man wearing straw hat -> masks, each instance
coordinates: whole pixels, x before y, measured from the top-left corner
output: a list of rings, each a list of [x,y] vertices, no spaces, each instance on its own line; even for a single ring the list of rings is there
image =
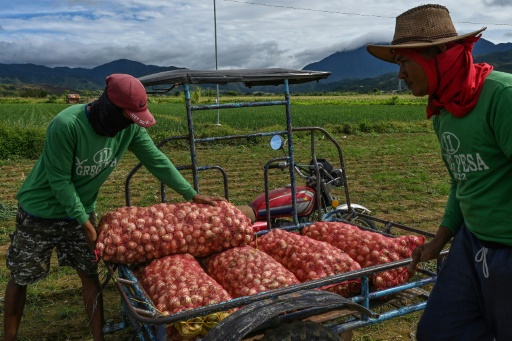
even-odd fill
[[[391,45],[367,45],[368,52],[377,58],[399,64],[399,76],[415,96],[428,96],[427,119],[431,119],[441,147],[442,156],[451,178],[451,188],[442,221],[434,239],[414,250],[409,270],[412,275],[418,262],[435,259],[450,240],[454,237],[449,254],[442,267],[418,326],[417,340],[512,340],[512,310],[512,295],[510,291],[512,274],[512,75],[496,71],[488,64],[474,64],[471,52],[474,44],[486,28],[462,35],[457,34],[447,9],[439,5],[424,5],[408,10],[397,17],[394,37]]]

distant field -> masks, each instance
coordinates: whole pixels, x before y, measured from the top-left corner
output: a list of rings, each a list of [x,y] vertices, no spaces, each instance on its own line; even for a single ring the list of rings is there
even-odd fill
[[[300,96],[291,98],[294,125],[332,124],[352,123],[366,120],[371,122],[386,121],[403,121],[410,122],[424,119],[424,101],[413,98],[387,95],[389,96],[312,96],[308,97]],[[66,104],[37,102],[17,103],[3,103],[0,99],[0,124],[5,123],[16,126],[45,126],[59,112],[70,105]],[[262,108],[220,109],[222,123],[237,129],[255,128],[259,129],[279,123],[279,115],[284,115],[284,106],[273,106]],[[151,128],[152,131],[161,131],[169,125],[175,125],[179,131],[186,129],[185,115],[186,111],[183,100],[172,98],[166,98],[164,104],[157,97],[148,107],[162,123]],[[208,111],[196,111],[194,117],[195,123],[204,124],[216,123],[217,113],[216,109]],[[249,100],[258,101],[283,99],[279,97],[265,98],[233,97],[223,98],[221,102],[239,102]],[[205,98],[199,104],[210,104],[212,99]]]
[[[291,109],[293,118],[292,126],[319,126],[331,131],[345,134],[399,132],[430,131],[430,123],[425,120],[424,103],[410,96],[367,96],[302,96],[292,97]],[[16,157],[35,158],[41,150],[47,125],[55,115],[69,105],[60,103],[49,103],[30,101],[22,103],[4,103],[0,102],[0,159]],[[228,109],[195,111],[193,116],[195,129],[198,136],[232,135],[252,131],[267,131],[285,128],[285,106],[270,106],[268,107]],[[153,98],[149,108],[156,118],[158,124],[150,128],[149,132],[155,142],[171,136],[187,134],[186,108],[182,100],[171,98]],[[222,99],[222,102],[237,102],[247,100],[258,101],[272,99],[283,99],[278,97],[266,98],[229,97]],[[212,103],[213,98],[202,98],[200,105]],[[214,124],[218,121],[220,126]]]
[[[37,102],[33,103],[2,103],[0,106],[0,123],[17,127],[41,127],[47,125],[54,116],[59,112],[70,105],[64,104],[59,104]]]

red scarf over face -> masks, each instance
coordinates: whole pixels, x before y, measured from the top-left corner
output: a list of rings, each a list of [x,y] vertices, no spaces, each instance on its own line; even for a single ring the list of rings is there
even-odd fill
[[[399,52],[403,55],[419,64],[425,72],[429,83],[429,95],[427,109],[427,119],[429,119],[434,115],[439,115],[441,109],[445,109],[453,115],[457,117],[462,117],[472,110],[476,105],[485,79],[494,67],[486,63],[474,64],[472,54],[473,45],[480,37],[471,37],[463,40],[459,43],[455,43],[447,46],[447,50],[432,58],[427,59],[420,53],[414,50],[408,49],[400,49]]]

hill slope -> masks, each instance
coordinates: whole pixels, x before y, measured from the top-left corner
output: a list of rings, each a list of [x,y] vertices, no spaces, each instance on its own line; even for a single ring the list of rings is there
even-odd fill
[[[377,77],[392,72],[398,72],[395,64],[382,61],[370,55],[364,46],[355,50],[347,51],[337,52],[317,62],[306,65],[303,69],[305,70],[328,71],[333,72],[327,81],[334,82],[349,79],[360,79]],[[473,53],[474,57],[483,57],[478,60],[485,60],[499,70],[504,65],[512,62],[511,56],[507,52],[512,52],[512,43],[500,44],[494,44],[484,39],[480,39],[474,46]]]
[[[124,59],[120,59],[91,69],[62,67],[51,68],[44,66],[29,64],[0,64],[0,82],[6,84],[42,84],[74,90],[91,90],[102,89],[105,85],[105,77],[113,73],[127,73],[137,77],[153,73],[177,69],[179,68],[173,66],[163,67],[152,65],[147,65],[137,62]]]
[[[66,90],[71,91],[98,90],[103,89],[106,76],[113,73],[129,73],[136,77],[154,73],[178,69],[174,66],[164,67],[153,65],[147,65],[133,61],[121,59],[91,69],[62,67],[51,68],[32,64],[0,64],[0,84],[33,85],[45,86],[46,89],[56,89],[52,93],[59,93]],[[303,69],[309,70],[329,71],[333,73],[329,78],[318,83],[309,83],[293,86],[293,92],[328,92],[339,91],[370,92],[374,89],[387,90],[396,90],[398,86],[398,81],[396,77],[397,68],[395,64],[381,61],[368,54],[364,46],[350,51],[337,52],[317,62],[306,65]],[[496,70],[512,72],[512,43],[497,44],[481,39],[475,45],[473,53],[477,62],[485,61],[494,66]],[[221,86],[221,90],[230,90],[240,92],[262,91],[269,92],[282,91],[279,87],[266,87],[262,89],[252,90],[236,84],[232,84],[228,86]],[[203,86],[212,90],[215,86]]]

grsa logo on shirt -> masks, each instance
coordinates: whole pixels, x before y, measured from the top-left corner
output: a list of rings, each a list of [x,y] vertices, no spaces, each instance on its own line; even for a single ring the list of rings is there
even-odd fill
[[[479,153],[470,154],[458,153],[461,143],[459,139],[452,133],[448,132],[444,132],[441,137],[441,147],[443,151],[443,157],[449,166],[451,172],[456,180],[467,180],[466,173],[481,171],[489,169],[482,158]]]
[[[76,167],[76,175],[83,176],[90,176],[92,177],[96,175],[102,170],[108,167],[115,167],[117,163],[117,157],[111,160],[113,152],[111,148],[104,148],[96,153],[93,157],[93,161],[92,164],[87,164],[88,159],[81,161],[77,156],[75,165]]]

